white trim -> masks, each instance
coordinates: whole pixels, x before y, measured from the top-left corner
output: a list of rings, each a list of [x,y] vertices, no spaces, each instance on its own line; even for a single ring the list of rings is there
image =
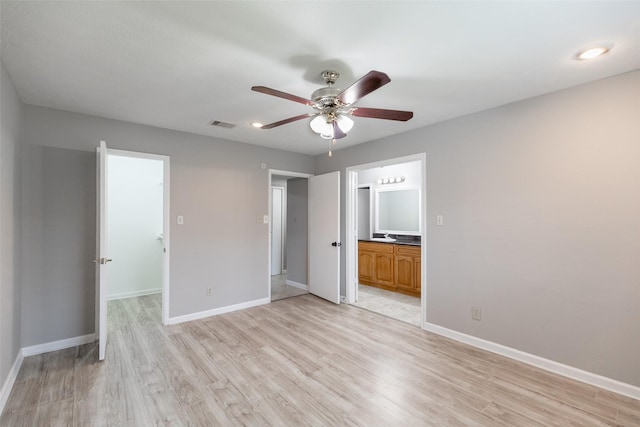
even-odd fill
[[[310,286],[300,283],[290,280],[287,279],[285,283],[290,286],[298,288],[304,290],[308,291]]]
[[[162,238],[163,250],[162,277],[162,321],[163,325],[167,324],[169,318],[170,298],[170,243],[171,239],[170,226],[171,222],[170,201],[170,190],[171,186],[170,175],[170,156],[162,156],[164,164],[163,189],[163,240]]]
[[[162,288],[156,288],[152,289],[122,292],[108,296],[108,301],[115,300],[123,299],[142,296],[154,294],[162,293]]]
[[[640,387],[629,384],[583,370],[503,345],[472,336],[430,323],[426,322],[424,325],[424,329],[430,332],[479,348],[534,366],[550,372],[554,373],[598,387],[639,400],[640,400]]]
[[[3,411],[18,374],[21,367],[24,359],[23,350],[21,349],[18,353],[9,373],[4,383],[0,392],[0,415]]]
[[[269,169],[269,174],[272,175],[276,175],[289,177],[308,178],[315,176],[313,174],[297,172],[281,170],[271,169]]]
[[[97,338],[95,333],[81,336],[40,344],[22,348],[22,355],[26,357],[45,353],[69,348],[94,342]]]
[[[262,305],[271,303],[270,298],[260,299],[232,305],[209,310],[198,312],[180,316],[169,318],[167,325],[172,325],[190,321],[197,320],[213,316]]]

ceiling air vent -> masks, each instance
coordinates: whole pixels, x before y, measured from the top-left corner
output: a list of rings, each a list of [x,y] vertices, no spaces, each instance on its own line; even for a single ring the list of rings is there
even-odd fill
[[[229,129],[233,128],[237,125],[229,123],[216,120],[213,121],[209,123],[211,124],[209,125],[221,127]]]

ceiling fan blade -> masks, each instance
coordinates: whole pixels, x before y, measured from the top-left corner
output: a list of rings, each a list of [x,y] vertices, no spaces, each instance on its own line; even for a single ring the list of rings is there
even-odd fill
[[[378,89],[391,81],[387,74],[378,71],[372,70],[339,94],[337,98],[344,104],[348,105],[352,104],[373,91]]]
[[[391,120],[402,121],[406,121],[410,120],[413,116],[413,112],[409,111],[392,110],[386,109],[368,108],[358,107],[353,109],[350,113],[351,115],[359,117],[373,118]]]
[[[333,126],[333,139],[340,139],[346,137],[346,133],[343,132],[338,125],[338,123],[334,120],[332,124]]]
[[[296,102],[306,105],[312,106],[316,104],[311,100],[300,97],[277,90],[273,89],[263,86],[252,86],[251,90],[262,93],[282,98]]]
[[[306,113],[308,114],[304,114],[296,116],[281,120],[280,121],[265,125],[262,126],[261,129],[269,129],[286,124],[313,116],[317,115],[317,113]]]

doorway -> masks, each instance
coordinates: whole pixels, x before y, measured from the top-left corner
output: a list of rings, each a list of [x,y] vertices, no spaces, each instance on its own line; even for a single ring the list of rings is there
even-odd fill
[[[167,324],[169,308],[169,157],[151,154],[109,149],[102,142],[99,157],[105,154],[104,162],[100,161],[100,171],[98,179],[99,196],[98,221],[100,231],[98,235],[101,256],[100,263],[108,274],[101,274],[98,282],[96,328],[100,334],[100,360],[104,359],[108,328],[118,329],[118,310],[140,310],[138,315],[158,324]]]
[[[308,178],[312,175],[278,170],[269,170],[269,210],[270,214],[269,253],[270,276],[269,281],[269,299],[273,301],[309,293],[308,280],[308,257],[307,236],[308,232],[307,223],[308,213],[307,204]]]
[[[348,187],[347,191],[346,234],[346,270],[347,276],[346,297],[347,303],[423,327],[426,320],[426,192],[425,153],[347,168]],[[404,228],[405,218],[397,228],[380,223],[389,212],[396,212],[391,216],[397,216],[406,211],[398,208],[397,203],[387,209],[378,204],[393,195],[395,200],[410,193],[418,195],[413,201],[416,212],[411,211],[414,219],[412,228]],[[384,239],[384,235],[389,235],[389,240]]]

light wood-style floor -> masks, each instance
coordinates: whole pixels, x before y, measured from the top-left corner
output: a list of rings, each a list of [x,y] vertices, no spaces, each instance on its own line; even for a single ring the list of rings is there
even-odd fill
[[[106,362],[95,362],[96,348],[92,345],[26,358],[0,421],[1,426],[149,426],[153,425],[198,426],[306,426],[640,426],[640,402],[567,379],[428,333],[414,326],[347,305],[334,305],[310,295],[289,298],[267,305],[167,327],[160,326],[160,300],[156,295],[110,302],[109,343]]]

